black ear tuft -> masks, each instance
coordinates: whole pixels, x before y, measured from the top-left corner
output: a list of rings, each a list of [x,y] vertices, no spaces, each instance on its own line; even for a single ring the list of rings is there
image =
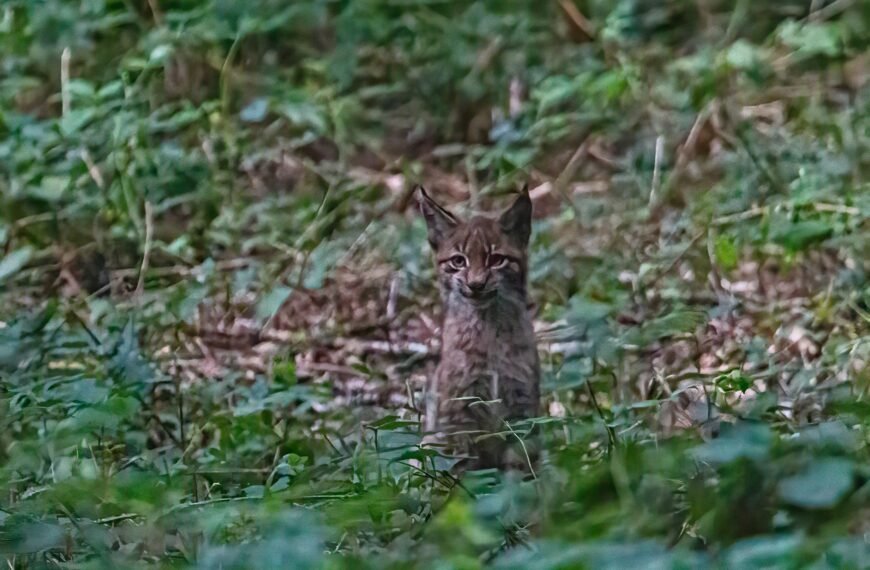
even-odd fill
[[[459,223],[456,217],[438,204],[428,195],[423,187],[418,185],[415,190],[419,207],[427,223],[428,233],[428,240],[433,249],[436,251],[443,241],[449,236]]]
[[[524,185],[520,195],[514,202],[501,216],[499,220],[502,231],[517,245],[524,248],[527,247],[531,232],[532,204],[529,194],[527,185]]]

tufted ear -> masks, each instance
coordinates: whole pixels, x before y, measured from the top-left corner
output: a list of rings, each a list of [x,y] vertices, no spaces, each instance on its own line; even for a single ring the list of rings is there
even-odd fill
[[[499,221],[500,226],[505,235],[518,246],[524,248],[528,246],[531,231],[532,203],[528,191],[527,185],[524,185],[521,194],[507,210],[500,216]]]
[[[428,240],[434,251],[437,250],[443,242],[455,229],[459,224],[458,218],[435,202],[426,192],[423,187],[418,185],[415,190],[419,207],[426,221],[428,230]]]

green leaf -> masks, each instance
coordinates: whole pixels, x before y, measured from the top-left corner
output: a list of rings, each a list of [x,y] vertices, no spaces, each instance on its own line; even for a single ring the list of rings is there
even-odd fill
[[[318,289],[322,287],[327,276],[345,252],[341,243],[325,240],[316,246],[309,256],[309,260],[308,267],[303,279],[303,284],[306,289]]]
[[[10,253],[0,261],[0,283],[12,276],[25,266],[32,256],[34,250],[29,246],[25,246]]]
[[[723,564],[722,568],[792,568],[795,556],[801,541],[800,537],[793,535],[783,536],[760,536],[743,540],[733,545],[722,554]]]
[[[97,115],[97,110],[93,107],[87,107],[82,109],[76,109],[71,111],[62,118],[59,123],[60,132],[65,136],[70,136],[77,133],[89,123]]]
[[[856,433],[851,430],[840,420],[833,420],[815,425],[808,426],[800,430],[799,435],[798,442],[820,449],[834,449],[848,451],[853,450],[860,444]]]
[[[786,227],[780,229],[773,234],[773,241],[784,247],[791,252],[797,252],[805,250],[810,246],[821,242],[829,238],[833,232],[833,228],[829,223],[819,220],[809,220],[793,223]]]
[[[420,423],[416,421],[398,419],[400,418],[394,415],[390,415],[367,425],[370,429],[379,430],[391,430],[403,427],[416,426]]]
[[[242,109],[239,116],[242,121],[250,123],[257,123],[265,119],[269,109],[268,100],[264,98],[256,98]]]
[[[44,176],[39,185],[34,188],[29,194],[35,198],[38,198],[50,203],[58,202],[62,199],[65,192],[70,185],[70,181],[68,177],[58,176]]]
[[[735,242],[731,237],[725,235],[721,235],[716,238],[714,249],[714,253],[716,261],[721,268],[726,271],[730,270],[736,267],[738,262],[739,254],[737,246]]]
[[[716,385],[726,392],[743,392],[751,387],[753,383],[752,379],[744,375],[738,370],[734,370],[728,374],[723,374],[716,378]]]
[[[726,53],[726,60],[731,67],[741,70],[751,70],[758,66],[761,59],[758,48],[745,40],[740,39],[730,46]]]
[[[590,370],[583,370],[579,367],[579,363],[572,362],[570,366],[566,366],[556,374],[550,373],[545,374],[542,390],[545,392],[553,392],[577,389],[583,386],[588,382]]]
[[[286,359],[276,359],[272,367],[272,372],[273,380],[278,384],[282,386],[291,386],[297,384],[297,374],[295,360],[291,358]]]
[[[630,542],[618,542],[602,541],[573,543],[550,541],[540,541],[532,548],[510,549],[496,560],[494,567],[500,569],[559,570],[569,568],[591,568],[607,570],[621,570],[629,568],[655,568],[659,569],[700,568],[709,567],[709,561],[705,560],[705,555],[666,548],[665,544],[652,540],[644,539]]]
[[[285,286],[276,286],[267,294],[261,298],[256,307],[256,317],[261,320],[271,318],[281,307],[293,291],[293,289]]]
[[[316,105],[297,96],[295,102],[288,102],[278,106],[277,111],[289,120],[293,125],[307,127],[318,134],[323,134],[327,131],[328,123],[326,118],[320,108]]]
[[[583,297],[575,296],[570,299],[569,308],[566,314],[566,319],[572,323],[585,323],[600,320],[605,318],[615,309],[612,305]]]
[[[91,98],[95,95],[95,88],[91,82],[81,79],[71,79],[67,85],[67,92],[74,97],[86,99]]]
[[[163,65],[173,53],[173,48],[171,45],[161,44],[152,49],[149,55],[149,62],[153,64]]]
[[[719,437],[693,449],[692,454],[697,460],[713,464],[726,464],[741,458],[757,460],[767,456],[772,440],[772,435],[768,425],[745,422],[735,424],[723,424]]]
[[[850,460],[843,458],[824,458],[814,460],[804,471],[786,479],[781,482],[778,490],[780,498],[787,504],[807,509],[828,509],[836,506],[854,487],[854,463]]]
[[[60,525],[40,522],[31,522],[20,520],[8,520],[0,529],[0,553],[7,554],[23,554],[40,552],[62,547],[66,534]]]
[[[822,22],[810,22],[802,24],[794,21],[788,21],[779,30],[779,39],[787,46],[795,50],[798,56],[807,57],[816,55],[831,57],[840,55],[843,43],[841,36],[840,26],[836,23]]]
[[[692,333],[707,322],[707,316],[704,312],[684,309],[677,309],[665,315],[646,322],[641,327],[628,331],[623,337],[623,343],[632,345],[643,346],[661,339],[682,334]]]

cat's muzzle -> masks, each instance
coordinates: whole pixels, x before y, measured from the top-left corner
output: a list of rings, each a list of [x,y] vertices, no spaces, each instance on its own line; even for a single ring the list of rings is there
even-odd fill
[[[496,297],[498,292],[496,288],[488,289],[481,289],[477,290],[466,287],[461,287],[459,291],[461,295],[473,304],[478,305],[487,305],[493,301]]]

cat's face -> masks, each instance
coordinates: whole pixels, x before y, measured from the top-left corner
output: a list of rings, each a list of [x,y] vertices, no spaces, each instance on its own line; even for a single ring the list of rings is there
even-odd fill
[[[466,221],[461,219],[444,209],[428,196],[421,186],[417,188],[418,201],[428,226],[428,239],[433,249],[441,287],[444,292],[450,295],[454,294],[474,305],[487,305],[499,297],[521,300],[525,298],[527,259],[527,251],[531,227],[532,203],[526,190],[516,199],[512,206],[497,218],[475,216]]]

